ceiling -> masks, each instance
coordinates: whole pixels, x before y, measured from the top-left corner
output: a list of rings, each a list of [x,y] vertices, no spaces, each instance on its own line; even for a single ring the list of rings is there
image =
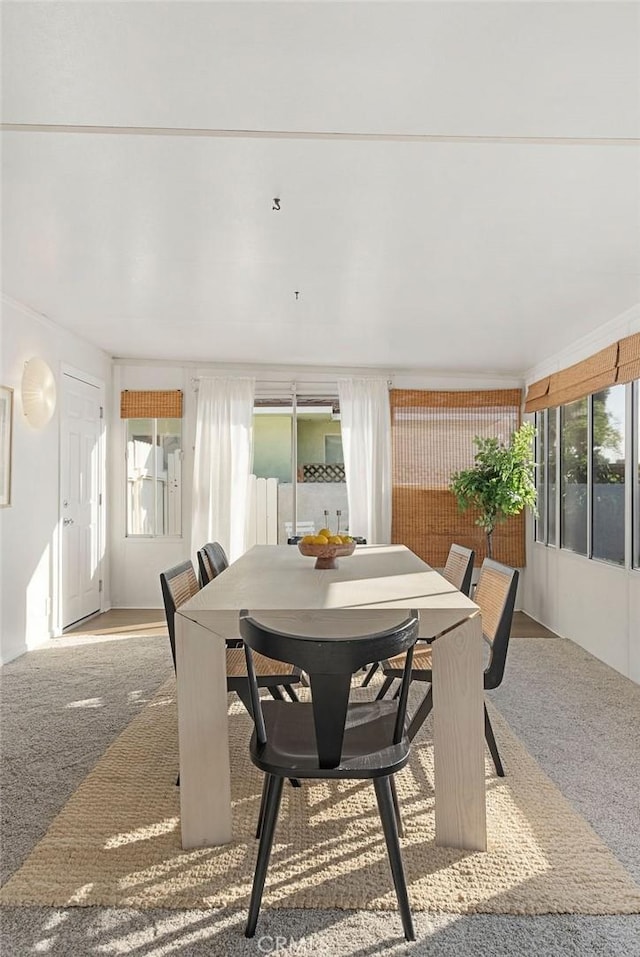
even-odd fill
[[[640,9],[635,3],[396,3],[7,2],[3,12],[3,292],[120,357],[355,366],[517,374],[632,307],[640,297],[640,92],[637,51]]]

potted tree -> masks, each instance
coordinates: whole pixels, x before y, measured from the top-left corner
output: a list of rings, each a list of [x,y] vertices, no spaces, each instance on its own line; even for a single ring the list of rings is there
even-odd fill
[[[474,440],[478,450],[475,455],[475,465],[471,468],[453,473],[449,487],[456,497],[460,510],[464,511],[471,507],[477,509],[479,514],[475,523],[485,529],[488,558],[493,558],[492,539],[496,525],[503,522],[510,516],[519,514],[526,506],[535,508],[536,498],[533,446],[535,427],[529,423],[525,423],[512,434],[508,446],[494,438],[483,438],[476,436]]]

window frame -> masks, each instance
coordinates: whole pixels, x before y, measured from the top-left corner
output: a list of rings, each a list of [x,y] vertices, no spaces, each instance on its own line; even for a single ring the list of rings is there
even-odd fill
[[[536,412],[534,423],[536,431],[535,444],[536,492],[536,510],[533,515],[534,519],[534,543],[542,545],[548,545],[548,434],[547,430],[548,418],[548,410],[544,409]],[[544,508],[542,513],[539,508],[538,493],[539,483],[544,487]]]
[[[631,519],[627,537],[628,543],[628,567],[633,571],[640,572],[640,380],[635,380],[630,385],[627,398],[627,436],[628,444],[627,465],[631,472],[627,485],[628,497],[627,508]]]
[[[567,547],[564,543],[563,474],[563,434],[564,418],[563,411],[574,402],[544,409],[535,413],[536,439],[536,462],[538,461],[540,428],[544,430],[544,460],[541,464],[544,476],[544,515],[534,516],[533,531],[533,544],[561,549],[581,558],[629,571],[640,572],[640,379],[625,383],[613,383],[625,387],[625,416],[623,429],[624,437],[625,463],[624,562],[619,562],[593,555],[594,491],[593,484],[594,420],[594,393],[584,397],[587,403],[586,518],[586,552],[581,552]],[[550,483],[549,442],[551,416],[555,416],[556,433],[555,494],[555,541],[550,540],[549,527]]]
[[[591,497],[590,491],[591,487],[591,405],[590,396],[586,396],[560,406],[558,440],[558,457],[560,465],[559,474],[559,484],[558,488],[560,503],[559,547],[565,551],[586,559],[590,559]],[[564,433],[565,417],[562,412],[575,404],[586,400],[586,476],[585,480],[586,492],[586,498],[585,521],[586,525],[585,548],[584,552],[565,546],[565,530],[566,524],[564,504]]]
[[[157,488],[157,459],[154,455],[153,468],[154,499],[153,520],[154,531],[150,533],[143,533],[129,532],[129,493],[128,488],[129,476],[128,472],[129,466],[129,424],[132,420],[137,421],[145,421],[151,423],[153,431],[153,448],[157,448],[158,430],[158,422],[164,420],[171,420],[179,423],[180,453],[181,467],[184,462],[184,422],[182,417],[168,416],[155,417],[141,416],[135,419],[129,418],[122,419],[123,425],[123,440],[124,480],[123,484],[124,496],[124,537],[129,542],[176,542],[184,540],[184,481],[181,479],[179,492],[180,498],[179,504],[180,514],[180,534],[162,534],[157,532],[158,507]]]

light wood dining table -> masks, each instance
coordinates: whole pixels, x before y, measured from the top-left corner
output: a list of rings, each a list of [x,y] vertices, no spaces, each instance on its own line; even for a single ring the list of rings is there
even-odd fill
[[[433,643],[433,729],[436,844],[475,850],[486,850],[482,626],[478,607],[404,545],[359,545],[351,556],[339,559],[336,570],[315,570],[313,558],[303,557],[295,546],[256,545],[177,610],[176,619],[177,686],[182,846],[188,848],[225,844],[231,841],[232,824],[225,647],[225,638],[239,635],[239,612],[245,609],[261,622],[281,630],[305,635],[364,635],[390,626],[412,609],[419,610],[421,639],[447,632]]]

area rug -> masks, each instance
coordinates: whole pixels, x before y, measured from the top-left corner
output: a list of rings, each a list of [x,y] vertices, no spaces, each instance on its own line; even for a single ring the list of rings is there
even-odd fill
[[[219,848],[184,851],[180,847],[179,794],[175,784],[177,765],[177,726],[174,683],[169,681],[109,748],[54,821],[25,862],[0,891],[0,904],[26,905],[191,908],[245,907],[250,891],[257,850],[254,837],[262,780],[246,757],[251,721],[238,702],[230,707],[234,836],[232,844]],[[494,708],[490,712],[508,776],[499,780],[487,761],[488,852],[464,852],[434,846],[433,755],[429,721],[415,741],[410,764],[396,778],[406,834],[401,843],[413,910],[462,914],[619,914],[640,912],[640,888],[586,822],[564,799]],[[286,786],[264,897],[264,907],[283,907],[397,910],[373,788],[369,782],[305,782],[299,790]]]

